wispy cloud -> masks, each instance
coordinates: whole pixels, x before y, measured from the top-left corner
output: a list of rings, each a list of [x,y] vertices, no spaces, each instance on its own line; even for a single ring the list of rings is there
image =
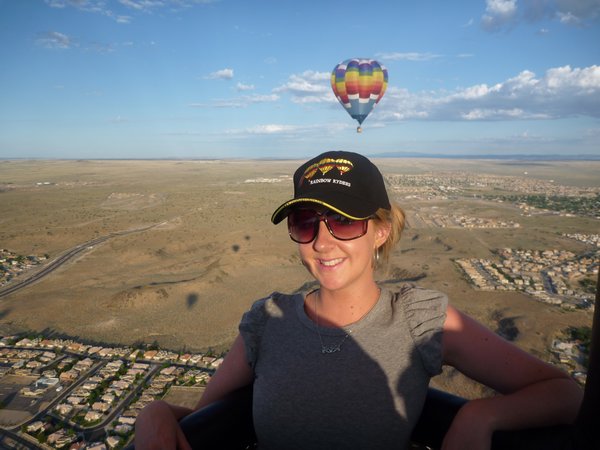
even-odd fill
[[[220,79],[229,80],[233,78],[234,76],[234,70],[230,68],[226,68],[224,69],[218,70],[209,74],[204,77],[206,79]]]
[[[107,2],[104,0],[45,0],[45,2],[49,7],[61,9],[68,7],[72,7],[81,11],[105,16],[122,23],[129,23],[122,20],[124,16],[117,14],[107,6]]]
[[[272,103],[279,100],[280,96],[276,94],[255,94],[253,95],[245,95],[229,99],[216,99],[207,103],[192,103],[188,105],[191,107],[203,107],[226,108],[244,108],[253,104],[266,103]]]
[[[236,90],[239,91],[247,91],[254,90],[256,86],[252,85],[246,84],[239,82],[238,82],[236,86]]]
[[[293,125],[271,124],[267,124],[265,125],[259,125],[252,127],[247,128],[243,130],[245,132],[249,134],[265,134],[269,135],[274,134],[280,134],[293,132],[297,132],[301,127]]]
[[[65,34],[55,31],[48,31],[50,32],[39,33],[35,41],[37,45],[47,48],[52,49],[69,49],[75,45],[72,38]]]
[[[93,42],[86,46],[86,50],[89,51],[99,53],[105,53],[103,54],[115,52],[116,50],[117,45],[112,43],[107,43]]]
[[[276,93],[287,93],[291,95],[293,103],[315,103],[335,101],[330,92],[330,72],[318,72],[309,70],[299,74],[294,74],[290,76],[287,82],[280,86],[272,90]]]
[[[136,1],[130,0],[118,0],[121,4],[127,7],[137,10],[147,10],[153,7],[155,2]]]
[[[221,0],[118,0],[118,3],[132,10],[150,13],[157,10],[178,11],[193,7],[193,6],[214,3],[215,3]]]
[[[131,47],[135,44],[130,41],[120,43],[116,42],[109,43],[95,42],[83,42],[68,35],[57,31],[47,31],[49,32],[38,33],[35,39],[35,45],[49,49],[58,49],[63,50],[76,48],[80,51],[84,52],[101,53],[105,54],[114,52],[121,48]]]
[[[221,0],[118,0],[118,2],[109,2],[105,0],[44,0],[49,7],[59,9],[70,7],[86,12],[101,15],[116,21],[117,23],[126,24],[132,22],[132,17],[124,12],[129,12],[135,14],[145,13],[150,14],[156,11],[173,12],[179,12],[193,7],[199,5],[214,3]]]
[[[457,120],[461,121],[492,120],[558,119],[582,116],[600,118],[600,66],[593,65],[585,68],[574,68],[566,66],[549,69],[543,76],[537,77],[532,71],[524,71],[512,78],[494,85],[480,84],[448,92],[444,91],[413,94],[404,89],[390,88],[386,94],[386,98],[378,105],[378,118],[386,120]]]
[[[226,135],[239,137],[264,136],[274,136],[286,138],[296,138],[302,136],[321,136],[325,134],[330,134],[334,135],[342,130],[354,129],[354,125],[350,123],[346,123],[303,125],[295,125],[271,123],[272,124],[263,124],[240,129],[232,129],[225,131]]]
[[[130,121],[129,119],[118,115],[118,116],[108,119],[108,122],[112,124],[120,124],[129,123]]]
[[[574,26],[582,26],[600,20],[600,1],[596,0],[523,0],[519,2],[515,0],[486,0],[486,9],[481,18],[481,25],[484,30],[494,32],[509,29],[517,25],[520,21],[535,22],[548,19],[557,21],[563,25]]]
[[[378,59],[390,61],[427,61],[442,57],[441,55],[429,53],[409,52],[393,52],[391,53],[378,53],[376,56]]]

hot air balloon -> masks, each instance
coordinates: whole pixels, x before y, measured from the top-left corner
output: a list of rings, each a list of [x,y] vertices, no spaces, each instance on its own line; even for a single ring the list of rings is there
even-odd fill
[[[374,59],[355,58],[346,60],[336,65],[331,74],[331,86],[336,97],[353,119],[358,121],[357,133],[362,131],[361,125],[373,108],[382,98],[386,90],[388,82],[388,73],[386,68]]]

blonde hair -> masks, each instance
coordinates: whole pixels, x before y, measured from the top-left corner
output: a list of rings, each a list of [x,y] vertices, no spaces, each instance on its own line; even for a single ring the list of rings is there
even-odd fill
[[[387,240],[376,250],[379,252],[380,264],[385,266],[389,260],[390,255],[396,245],[399,241],[405,225],[405,215],[403,210],[395,203],[391,202],[391,209],[387,210],[388,209],[379,208],[375,214],[375,221],[388,226],[390,231]]]

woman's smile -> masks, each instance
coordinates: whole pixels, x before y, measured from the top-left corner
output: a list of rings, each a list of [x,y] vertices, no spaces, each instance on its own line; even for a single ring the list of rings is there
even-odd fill
[[[336,258],[334,259],[318,259],[319,263],[324,266],[332,268],[337,266],[341,264],[344,260],[344,258]]]

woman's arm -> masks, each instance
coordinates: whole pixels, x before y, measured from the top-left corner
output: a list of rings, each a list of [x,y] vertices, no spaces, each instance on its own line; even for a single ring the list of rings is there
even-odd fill
[[[254,374],[253,370],[247,362],[245,346],[242,336],[238,334],[231,348],[216,372],[211,378],[200,400],[196,406],[196,410],[220,399],[239,388],[247,385],[253,382]]]
[[[577,383],[561,370],[536,358],[503,339],[474,320],[449,306],[444,326],[443,345],[444,363],[451,365],[469,377],[494,389],[502,395],[470,401],[459,411],[444,441],[444,449],[464,448],[485,449],[490,448],[492,433],[497,430],[507,430],[570,423],[574,421],[579,410],[583,393]]]
[[[208,384],[203,395],[194,410],[170,404],[161,400],[155,401],[146,406],[139,414],[135,426],[135,450],[157,450],[172,449],[191,450],[189,445],[178,423],[180,419],[200,408],[222,398],[229,393],[252,382],[253,378],[253,371],[246,361],[245,348],[242,338],[238,335],[230,350]]]

